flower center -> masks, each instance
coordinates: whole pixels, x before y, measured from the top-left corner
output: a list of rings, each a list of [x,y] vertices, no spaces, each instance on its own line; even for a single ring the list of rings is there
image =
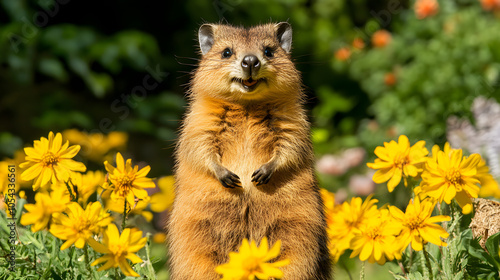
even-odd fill
[[[118,188],[121,195],[126,195],[128,192],[132,187],[133,180],[128,176],[126,175],[124,176],[122,176],[118,181],[117,179],[118,183],[117,189]]]
[[[78,233],[84,233],[84,232],[89,230],[91,226],[91,223],[86,219],[82,217],[80,217],[75,227]]]
[[[46,153],[45,153],[42,159],[43,165],[46,167],[51,167],[57,163],[58,161],[58,157],[56,157],[52,152],[48,152]]]
[[[446,173],[445,177],[446,181],[453,185],[457,188],[461,189],[460,185],[462,184],[462,177],[460,172],[459,171],[459,170],[453,168]]]
[[[377,238],[381,236],[380,231],[378,226],[374,227],[373,227],[367,230],[366,233],[372,240],[376,240]]]
[[[113,253],[114,257],[114,258],[117,262],[121,259],[124,258],[127,253],[127,249],[126,246],[122,246],[122,244],[113,244],[109,246],[109,250]]]
[[[399,156],[395,158],[394,163],[395,166],[401,169],[407,164],[408,164],[408,160],[407,156],[401,155],[399,155]]]
[[[411,230],[416,230],[420,228],[421,226],[422,221],[421,220],[419,217],[413,217],[409,219],[408,220],[405,225]]]
[[[246,271],[250,273],[257,272],[262,272],[260,265],[260,261],[259,259],[254,257],[250,257],[249,259],[248,257],[243,265],[243,266]]]

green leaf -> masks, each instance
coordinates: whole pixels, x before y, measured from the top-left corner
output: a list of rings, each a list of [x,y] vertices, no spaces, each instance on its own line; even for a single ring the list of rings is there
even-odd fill
[[[43,244],[33,236],[35,234],[30,231],[26,230],[24,234],[20,235],[20,238],[23,243],[30,243],[34,245],[38,250],[44,251],[45,249],[45,248],[44,244]],[[41,233],[39,234],[44,234],[42,233]]]
[[[110,75],[109,75],[105,73],[90,73],[89,75],[84,78],[87,84],[96,97],[102,97],[113,88],[113,80]]]
[[[499,232],[487,238],[485,246],[488,251],[490,256],[494,259],[494,263],[496,267],[496,268],[500,270],[500,259],[499,254],[500,236],[500,232]]]
[[[53,58],[46,57],[41,59],[38,66],[40,72],[45,75],[56,79],[63,82],[67,80],[68,76],[64,67],[60,60]]]

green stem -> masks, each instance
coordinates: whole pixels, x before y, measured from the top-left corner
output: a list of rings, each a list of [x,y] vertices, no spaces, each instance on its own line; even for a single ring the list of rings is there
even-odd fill
[[[404,179],[405,185],[410,187],[411,191],[411,198],[413,199],[415,198],[414,187],[415,189],[415,184],[414,180],[410,177],[405,176],[407,175],[402,175],[404,176]]]
[[[66,182],[65,181],[65,185],[67,186],[68,191],[70,195],[71,201],[76,201],[76,197],[73,193],[72,189],[69,184],[69,182],[72,182],[70,181]]]
[[[88,244],[85,244],[83,249],[84,249],[85,262],[86,268],[88,271],[91,279],[93,279],[93,276],[90,264],[89,256],[88,251]]]
[[[402,262],[400,261],[398,261],[398,264],[402,272],[405,277],[407,276],[405,268]]]
[[[155,275],[155,272],[150,259],[150,250],[151,234],[149,233],[148,232],[147,237],[146,249],[147,265],[148,271],[150,275],[149,275],[150,277]]]
[[[126,225],[127,211],[127,202],[125,198],[124,200],[124,208],[123,215],[122,226],[122,230],[125,229]]]
[[[424,258],[420,258],[420,262],[422,269],[423,278],[426,279],[430,279],[429,276],[428,270],[426,266],[426,262],[425,257]],[[424,251],[423,254],[425,255]]]
[[[448,228],[446,229],[453,237],[459,235],[459,221],[461,212],[459,208],[458,210],[457,208],[454,201],[453,201],[449,204],[450,208],[450,222],[447,223],[453,228]]]
[[[365,261],[363,261],[361,265],[360,280],[364,280],[365,278]]]
[[[410,257],[408,269],[408,272],[410,272],[413,264],[413,250],[411,246],[409,247],[410,253]]]
[[[426,277],[426,274],[425,272],[426,270],[424,266],[424,279],[426,279],[433,280],[433,276],[432,269],[429,257],[424,245],[422,250],[425,260],[425,266],[427,267],[428,273],[428,277]]]
[[[114,276],[115,280],[120,280],[120,274],[119,269],[120,268],[116,267],[114,269]]]
[[[457,208],[459,209],[455,211],[454,216],[454,220],[456,224],[454,228],[454,237],[460,235],[460,221],[463,216],[462,217],[462,212],[461,208]]]
[[[455,206],[453,201],[449,204],[450,210],[450,216],[451,218],[450,223],[451,225],[454,221],[455,215]]]

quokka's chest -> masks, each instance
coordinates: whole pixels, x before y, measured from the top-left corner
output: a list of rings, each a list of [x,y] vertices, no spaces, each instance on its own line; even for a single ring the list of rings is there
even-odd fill
[[[219,126],[219,130],[220,136],[229,141],[232,140],[240,142],[263,143],[267,143],[273,140],[277,136],[276,123],[279,117],[278,114],[270,109],[263,109],[252,111],[237,109],[227,109],[221,113],[218,119],[216,125]]]
[[[215,132],[213,136],[217,150],[223,160],[237,159],[242,160],[244,156],[248,160],[255,157],[265,160],[273,151],[278,135],[275,125],[278,115],[270,109],[253,110],[251,111],[238,108],[232,108],[226,107],[214,120]]]

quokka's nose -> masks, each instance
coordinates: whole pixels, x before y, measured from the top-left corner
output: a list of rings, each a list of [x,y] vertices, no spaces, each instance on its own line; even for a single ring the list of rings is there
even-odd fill
[[[243,71],[250,76],[251,76],[253,72],[254,74],[259,71],[261,65],[259,60],[256,56],[252,55],[248,55],[244,57],[241,64],[242,66]]]

